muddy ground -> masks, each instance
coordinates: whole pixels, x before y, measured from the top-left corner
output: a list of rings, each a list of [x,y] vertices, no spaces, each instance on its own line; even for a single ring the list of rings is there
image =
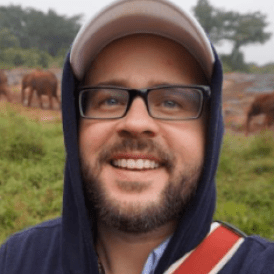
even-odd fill
[[[244,132],[245,128],[246,113],[255,96],[259,94],[274,92],[274,74],[255,75],[253,74],[229,73],[224,75],[223,92],[223,111],[226,128],[239,133]],[[21,80],[24,74],[28,73],[32,70],[13,69],[15,70],[6,71],[11,92],[12,103],[8,104],[6,99],[4,96],[0,97],[0,111],[5,111],[7,105],[8,105],[20,113],[32,119],[48,122],[62,119],[61,118],[61,112],[59,106],[53,97],[54,106],[53,110],[49,110],[48,98],[43,95],[43,101],[44,109],[40,109],[36,94],[33,97],[31,108],[21,104]],[[253,119],[251,125],[251,132],[256,133],[262,131],[262,123],[265,116],[261,115]],[[60,84],[62,72],[60,69],[51,69],[56,75],[59,82],[58,89],[59,98],[61,94]],[[272,130],[274,130],[272,125]]]

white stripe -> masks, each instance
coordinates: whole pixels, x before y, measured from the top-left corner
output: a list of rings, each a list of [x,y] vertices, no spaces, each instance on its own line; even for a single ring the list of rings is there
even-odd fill
[[[171,274],[186,260],[195,249],[193,250],[192,251],[188,253],[184,256],[169,267],[163,274]]]
[[[163,274],[171,274],[184,262],[199,245],[197,247],[185,255],[170,266]],[[220,224],[216,222],[215,222],[211,224],[210,232],[208,234],[205,238],[205,239],[214,231],[220,226]]]
[[[236,252],[244,241],[244,238],[240,238],[226,254],[219,262],[208,274],[215,274],[219,272],[226,264],[232,257]]]
[[[219,227],[221,226],[220,223],[216,222],[212,223],[211,226],[210,231],[206,237],[207,237],[214,231]]]

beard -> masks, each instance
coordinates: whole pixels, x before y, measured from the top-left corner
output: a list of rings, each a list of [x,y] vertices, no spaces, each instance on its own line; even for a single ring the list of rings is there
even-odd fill
[[[166,224],[171,221],[178,220],[183,214],[189,201],[195,193],[202,170],[203,163],[201,162],[194,165],[186,164],[182,167],[176,167],[176,159],[172,154],[165,151],[152,140],[136,139],[123,139],[122,141],[105,148],[99,155],[95,165],[90,165],[82,152],[80,156],[81,169],[86,203],[90,216],[94,216],[98,220],[105,225],[127,233],[146,233],[154,230]],[[136,201],[124,203],[118,200],[112,199],[108,194],[100,177],[100,173],[104,164],[110,164],[110,159],[114,153],[132,152],[134,151],[152,153],[160,159],[163,166],[169,174],[170,179],[166,184],[156,201],[148,201],[145,203]],[[123,190],[132,193],[141,193],[146,187],[143,182],[118,182],[115,183]]]

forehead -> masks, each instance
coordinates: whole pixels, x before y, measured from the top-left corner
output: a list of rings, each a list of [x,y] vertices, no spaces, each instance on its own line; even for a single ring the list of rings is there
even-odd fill
[[[181,45],[169,39],[155,35],[149,34],[135,34],[118,39],[107,45],[96,57],[91,64],[85,76],[84,84],[96,84],[105,78],[111,77],[118,78],[124,78],[130,80],[130,78],[138,79],[144,78],[157,81],[161,79],[166,82],[170,81],[179,84],[186,81],[186,84],[206,84],[206,78],[197,60]],[[176,78],[182,78],[181,80]]]

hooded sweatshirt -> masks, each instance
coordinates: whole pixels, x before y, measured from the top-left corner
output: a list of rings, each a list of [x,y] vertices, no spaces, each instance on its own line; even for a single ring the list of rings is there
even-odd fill
[[[79,84],[72,71],[68,56],[64,66],[62,84],[62,105],[64,140],[66,151],[66,159],[64,179],[63,210],[61,217],[30,228],[11,236],[2,246],[0,250],[0,274],[94,274],[98,273],[98,267],[97,256],[95,251],[92,231],[96,226],[96,221],[89,216],[85,203],[80,170],[78,144],[78,125],[79,119],[77,85]],[[224,128],[223,126],[221,93],[222,89],[222,68],[218,57],[215,52],[215,63],[210,86],[212,94],[209,103],[209,119],[207,129],[207,139],[204,169],[195,195],[189,203],[180,220],[177,228],[170,240],[155,270],[155,274],[161,274],[166,270],[176,261],[201,243],[209,231],[215,209],[216,195],[215,177]],[[231,259],[219,273],[224,274],[233,274],[238,273],[245,274],[274,273],[274,244],[256,236],[245,237],[244,242]]]

